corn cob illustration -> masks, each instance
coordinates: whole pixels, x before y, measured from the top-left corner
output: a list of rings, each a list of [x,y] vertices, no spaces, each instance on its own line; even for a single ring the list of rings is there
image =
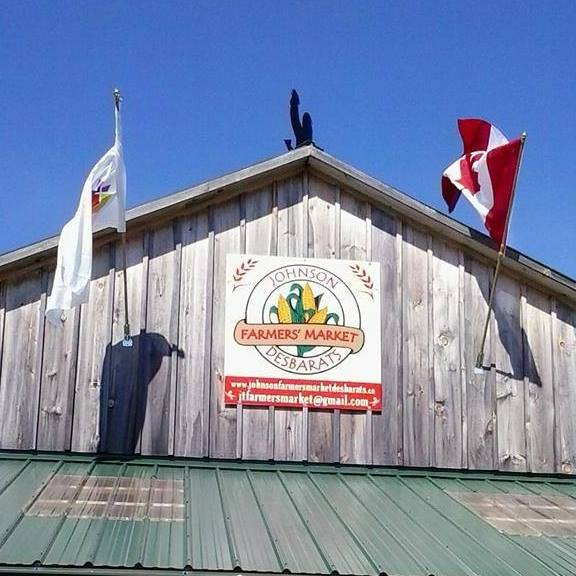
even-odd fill
[[[307,282],[304,286],[302,293],[302,303],[304,311],[305,321],[307,321],[316,311],[316,304],[314,296],[310,286]]]
[[[281,323],[292,323],[292,316],[291,312],[290,307],[286,299],[281,295],[279,295],[278,301],[277,314],[278,318]]]
[[[328,313],[328,307],[319,308],[322,294],[315,296],[312,289],[307,282],[303,286],[297,283],[293,283],[286,297],[279,295],[277,305],[269,307],[269,318],[271,322],[286,324],[327,324],[332,320],[336,326],[339,322],[339,317],[337,313]],[[297,356],[303,356],[307,352],[311,351],[316,346],[308,345],[297,345]],[[273,316],[277,317],[275,322]]]
[[[327,316],[327,308],[325,307],[320,310],[316,311],[310,318],[307,323],[314,324],[324,324]]]

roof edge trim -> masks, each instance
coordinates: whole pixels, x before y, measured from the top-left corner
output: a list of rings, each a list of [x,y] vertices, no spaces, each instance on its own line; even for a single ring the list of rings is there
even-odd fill
[[[428,228],[439,225],[441,235],[481,255],[495,263],[498,249],[487,235],[480,232],[388,185],[317,149],[312,149],[309,164],[312,169],[332,178],[342,185],[361,192],[378,203],[384,204],[401,215]],[[511,247],[507,247],[506,256],[502,263],[504,268],[521,275],[530,277],[546,287],[571,299],[576,301],[576,280],[541,263],[525,255]]]
[[[493,470],[459,469],[381,465],[368,465],[289,461],[269,461],[202,458],[165,456],[143,456],[90,453],[10,451],[0,451],[0,461],[43,462],[68,464],[73,463],[87,464],[94,463],[112,465],[124,464],[148,467],[232,470],[249,470],[262,472],[279,471],[287,473],[304,473],[350,475],[394,476],[409,477],[427,477],[432,476],[438,478],[477,480],[494,479],[513,482],[519,481],[540,483],[545,482],[574,485],[576,481],[575,475],[559,472],[516,472],[505,470]]]
[[[314,146],[310,145],[283,154],[226,174],[225,175],[159,198],[132,208],[126,211],[126,221],[128,225],[138,222],[166,209],[174,209],[191,201],[196,201],[208,198],[214,194],[241,184],[245,185],[264,177],[272,171],[294,169],[305,164],[310,156]],[[27,262],[33,262],[47,257],[57,249],[59,234],[0,255],[0,275],[7,269]],[[94,232],[100,237],[116,236],[116,232],[111,229],[106,229]]]
[[[441,235],[461,245],[491,261],[495,261],[497,251],[488,236],[463,224],[435,209],[343,162],[310,144],[206,182],[187,188],[133,208],[127,211],[127,224],[136,225],[163,211],[173,211],[189,203],[210,200],[215,194],[256,183],[265,179],[274,171],[277,177],[307,165],[313,170],[336,181],[341,185],[359,192],[405,217],[428,228],[437,227]],[[509,247],[502,265],[512,273],[527,277],[551,291],[576,303],[576,281],[561,273]],[[58,235],[0,255],[0,277],[17,268],[37,265],[43,260],[55,255],[59,237]],[[116,236],[116,232],[109,229],[97,232],[97,239],[105,242]]]

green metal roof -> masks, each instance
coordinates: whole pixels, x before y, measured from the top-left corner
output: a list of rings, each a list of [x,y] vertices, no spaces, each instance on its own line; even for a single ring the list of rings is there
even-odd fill
[[[566,478],[327,466],[234,463],[144,459],[120,460],[56,455],[27,455],[0,453],[0,572],[144,573],[153,568],[156,574],[174,571],[314,574],[427,576],[478,575],[571,575],[576,574],[576,482]]]

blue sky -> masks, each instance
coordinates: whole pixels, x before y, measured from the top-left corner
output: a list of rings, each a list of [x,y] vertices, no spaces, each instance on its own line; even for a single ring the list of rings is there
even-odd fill
[[[574,160],[576,116],[576,2],[446,2],[210,1],[39,2],[3,0],[0,12],[0,170],[4,180],[0,197],[0,254],[57,233],[75,211],[84,178],[95,161],[110,146],[113,136],[112,88],[119,86],[125,97],[123,112],[129,207],[284,152],[283,138],[292,137],[287,110],[291,88],[299,89],[303,109],[312,113],[316,142],[329,153],[445,213],[439,185],[442,170],[459,155],[461,147],[455,123],[458,117],[482,117],[494,123],[511,139],[526,129],[528,137],[510,232],[510,244],[522,252],[576,278],[576,223],[576,164]],[[478,216],[462,201],[453,216],[481,230]]]

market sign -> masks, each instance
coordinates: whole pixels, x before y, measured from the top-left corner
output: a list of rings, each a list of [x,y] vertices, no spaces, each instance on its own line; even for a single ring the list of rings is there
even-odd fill
[[[380,411],[382,406],[381,371],[380,269],[379,263],[241,255],[227,255],[225,370],[225,404],[235,404],[282,407]]]

